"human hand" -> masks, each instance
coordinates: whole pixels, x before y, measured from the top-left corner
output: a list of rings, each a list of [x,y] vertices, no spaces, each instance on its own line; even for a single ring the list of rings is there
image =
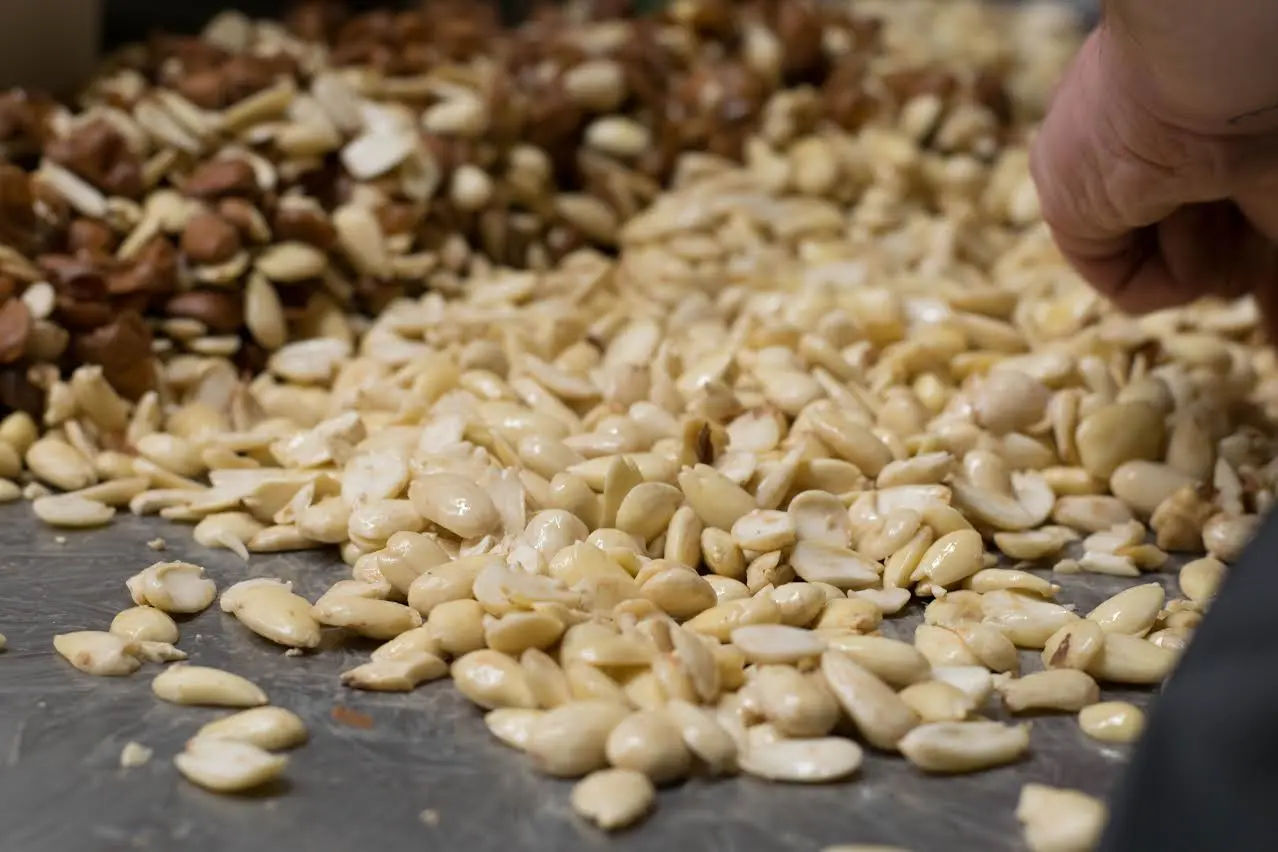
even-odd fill
[[[1033,148],[1031,164],[1046,221],[1067,260],[1088,281],[1126,311],[1140,313],[1181,304],[1206,295],[1232,297],[1254,292],[1270,321],[1270,332],[1278,331],[1278,29],[1255,20],[1257,14],[1278,19],[1278,4],[1230,0],[1214,4],[1209,17],[1183,0],[1111,2],[1104,22],[1088,39],[1060,87]],[[1254,27],[1265,27],[1266,47],[1250,35]]]

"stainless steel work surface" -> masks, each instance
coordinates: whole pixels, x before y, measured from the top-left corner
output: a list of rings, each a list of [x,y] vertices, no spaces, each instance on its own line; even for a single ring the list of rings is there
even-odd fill
[[[52,635],[77,629],[106,629],[115,612],[130,605],[124,579],[157,559],[185,559],[204,565],[220,587],[250,576],[285,577],[311,598],[349,571],[332,552],[259,556],[246,565],[227,551],[210,551],[191,542],[188,527],[126,516],[102,531],[57,533],[36,522],[26,504],[0,508],[0,629],[8,638],[8,650],[0,654],[0,852],[111,852],[127,850],[214,852],[453,850],[472,852],[519,850],[730,850],[812,852],[835,842],[892,843],[916,852],[1023,849],[1014,811],[1021,784],[1033,781],[1105,794],[1121,769],[1125,752],[1083,737],[1073,715],[1034,717],[1031,758],[1016,766],[959,778],[926,777],[899,758],[870,755],[854,781],[819,787],[784,786],[747,779],[691,781],[660,793],[655,815],[632,830],[609,838],[574,819],[567,802],[570,784],[535,775],[520,755],[495,741],[482,725],[481,713],[462,699],[445,679],[404,695],[355,692],[339,685],[338,673],[366,657],[372,643],[340,643],[313,655],[291,657],[251,634],[215,607],[182,623],[181,646],[195,663],[222,667],[252,678],[268,691],[272,702],[298,712],[310,726],[311,742],[294,752],[283,783],[255,797],[217,797],[182,780],[171,757],[200,725],[227,712],[167,705],[150,695],[149,680],[160,668],[152,664],[127,679],[95,678],[75,671],[52,651]],[[1062,599],[1084,610],[1133,581],[1087,575],[1061,577]],[[131,740],[154,749],[154,757],[140,768],[120,769],[120,750]],[[909,635],[918,614],[884,624],[891,635]],[[168,540],[168,551],[156,554],[145,543],[159,535]],[[1144,703],[1146,693],[1105,692]]]

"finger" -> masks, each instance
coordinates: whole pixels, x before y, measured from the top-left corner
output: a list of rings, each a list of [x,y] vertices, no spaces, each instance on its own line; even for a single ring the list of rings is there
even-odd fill
[[[1103,46],[1095,33],[1083,47],[1057,92],[1054,104],[1031,149],[1031,172],[1038,188],[1042,213],[1065,258],[1081,276],[1107,296],[1115,297],[1130,289],[1134,278],[1149,257],[1149,237],[1136,232],[1172,213],[1178,205],[1166,186],[1151,185],[1170,176],[1133,155],[1122,138],[1130,133],[1121,126],[1132,117],[1115,112],[1124,108],[1104,85]]]

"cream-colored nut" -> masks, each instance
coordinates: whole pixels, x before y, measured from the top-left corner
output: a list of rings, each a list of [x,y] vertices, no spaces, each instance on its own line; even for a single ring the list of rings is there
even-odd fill
[[[689,504],[706,526],[729,531],[738,520],[756,508],[755,500],[750,494],[718,471],[707,465],[700,464],[679,474],[678,484]]]
[[[1136,460],[1123,463],[1114,470],[1109,481],[1111,493],[1125,502],[1143,517],[1148,517],[1166,499],[1181,488],[1194,485],[1194,479],[1170,465],[1157,462]]]
[[[940,537],[930,546],[921,559],[914,573],[929,579],[933,585],[947,587],[958,583],[982,569],[983,543],[980,534],[973,530],[959,530]]]
[[[879,566],[848,548],[801,540],[791,549],[789,560],[796,574],[806,581],[827,583],[841,589],[856,589],[873,587],[880,582]]]
[[[616,511],[615,518],[616,527],[647,542],[653,540],[667,528],[675,512],[683,501],[683,494],[679,489],[669,484],[656,482],[643,482],[630,489],[621,501]]]
[[[179,664],[167,668],[152,681],[152,691],[158,698],[171,703],[187,705],[238,707],[251,707],[267,704],[268,698],[260,687],[245,678],[220,669],[184,664]]]
[[[372,652],[371,659],[375,661],[393,659],[403,656],[409,656],[422,652],[442,657],[444,653],[437,638],[428,624],[405,632],[383,644]]]
[[[269,246],[256,260],[254,268],[269,280],[286,283],[292,283],[318,277],[326,270],[328,263],[326,255],[318,249],[308,244],[297,242],[283,242]]]
[[[573,700],[572,687],[566,674],[554,658],[542,651],[535,648],[527,648],[520,656],[520,664],[524,671],[530,688],[539,706],[549,709],[559,706]]]
[[[881,636],[866,636],[849,634],[826,637],[830,647],[843,653],[888,684],[900,688],[927,679],[931,672],[931,664],[912,644]]]
[[[750,597],[718,604],[685,623],[685,628],[696,633],[712,636],[722,642],[728,641],[732,631],[738,627],[754,624],[775,624],[780,622],[781,610],[770,598]]]
[[[929,624],[922,624],[915,629],[914,646],[934,667],[953,666],[967,666],[982,665],[981,661],[963,639],[953,629]]]
[[[448,672],[448,664],[438,657],[425,651],[402,654],[392,659],[374,660],[341,673],[341,682],[346,685],[363,690],[408,692],[421,684],[445,676]]]
[[[377,549],[387,546],[390,538],[401,532],[418,532],[424,527],[424,521],[418,514],[410,501],[402,499],[386,499],[363,502],[350,511],[347,524],[347,531],[351,540],[368,549]]]
[[[655,790],[652,783],[644,773],[623,768],[596,770],[574,785],[571,795],[571,802],[574,812],[606,831],[617,830],[631,825],[643,818],[650,811],[655,799]]]
[[[115,509],[99,501],[88,499],[75,494],[64,494],[38,498],[32,502],[32,510],[40,520],[51,526],[62,528],[78,529],[102,526],[110,522],[115,514]]]
[[[686,746],[713,774],[724,774],[735,771],[738,751],[736,743],[715,718],[712,714],[688,702],[678,699],[673,699],[664,706],[664,711],[680,731]]]
[[[1204,557],[1186,563],[1180,570],[1178,580],[1181,591],[1188,598],[1196,603],[1205,604],[1211,601],[1226,573],[1226,567],[1223,562],[1212,557]]]
[[[1082,671],[1066,668],[1059,668],[1028,674],[1023,677],[1004,681],[998,685],[1006,707],[1013,713],[1040,710],[1077,711],[1099,700],[1099,688],[1093,678]]]
[[[474,482],[459,475],[450,473],[434,473],[418,477],[409,486],[409,499],[420,516],[462,538],[478,538],[497,529],[501,519],[489,495]]]
[[[754,663],[796,663],[802,660],[818,657],[826,648],[827,643],[820,635],[807,629],[777,624],[762,624],[737,627],[730,634],[731,642],[744,653],[747,660]]]
[[[424,616],[428,616],[434,608],[448,601],[472,598],[474,583],[481,570],[494,563],[500,564],[500,560],[490,555],[463,557],[463,558],[425,570],[411,582],[407,596],[408,604]]]
[[[946,683],[957,688],[968,696],[975,708],[983,706],[993,691],[993,677],[989,671],[980,666],[953,666],[934,668],[931,673],[932,679]]]
[[[959,637],[980,663],[992,671],[1002,673],[1009,672],[1016,673],[1019,669],[1019,656],[1017,648],[1001,630],[991,625],[980,623],[965,623],[957,623],[951,628]]]
[[[163,664],[172,662],[188,660],[188,654],[184,651],[167,642],[149,641],[144,640],[138,642],[138,655],[143,661]]]
[[[586,144],[608,155],[625,159],[635,158],[645,152],[651,144],[651,135],[647,128],[638,122],[621,116],[608,116],[597,119],[587,126],[585,133]]]
[[[1089,736],[1102,742],[1118,744],[1134,742],[1144,730],[1145,719],[1144,712],[1133,704],[1119,701],[1111,701],[1093,704],[1081,710],[1078,715],[1080,729]]]
[[[545,714],[544,710],[521,708],[499,708],[489,711],[484,717],[485,725],[498,740],[511,747],[522,751],[526,748],[533,726]]]
[[[269,751],[285,750],[302,744],[307,740],[308,734],[303,720],[296,714],[284,708],[269,706],[262,706],[244,710],[206,724],[197,731],[196,737],[212,739],[217,738],[244,742]]]
[[[1165,601],[1165,593],[1160,583],[1150,583],[1125,589],[1100,604],[1087,615],[1088,620],[1096,622],[1104,632],[1122,633],[1134,636],[1143,636],[1152,628]]]
[[[142,665],[138,656],[140,649],[135,641],[111,633],[99,631],[79,631],[53,636],[54,649],[77,669],[88,674],[103,676],[123,676],[131,674]]]
[[[779,550],[793,544],[797,538],[793,519],[788,513],[774,510],[754,510],[740,518],[733,526],[731,532],[733,539],[742,550],[752,550],[760,552]]]
[[[143,436],[137,440],[136,447],[139,454],[167,471],[183,477],[198,477],[205,473],[206,468],[197,449],[184,439],[175,435],[157,432]]]
[[[799,783],[825,783],[844,778],[856,772],[863,759],[862,748],[847,739],[827,737],[823,738],[789,740],[785,739],[751,745],[740,757],[740,768],[745,773],[772,781]]]
[[[350,596],[340,596],[319,600],[311,609],[311,616],[322,625],[343,628],[359,635],[373,639],[388,640],[422,625],[422,618],[417,611],[405,605],[390,601]]]
[[[854,661],[852,657],[840,651],[828,650],[822,655],[820,666],[828,686],[867,741],[878,749],[895,750],[902,737],[919,723],[918,715],[888,686],[871,672]]]
[[[727,531],[711,527],[703,529],[700,535],[701,556],[704,560],[707,567],[716,575],[737,580],[745,579],[746,565],[741,549]]]
[[[452,561],[450,556],[434,536],[417,532],[401,531],[393,534],[387,539],[385,548],[373,554],[378,572],[399,593],[408,595],[414,581],[425,571]]]
[[[548,711],[535,722],[529,736],[526,750],[537,770],[546,774],[561,777],[579,777],[607,766],[607,744],[612,731],[632,713],[626,706],[604,701],[574,701]]]
[[[149,641],[175,643],[179,640],[179,629],[173,619],[163,611],[150,606],[137,606],[119,612],[113,619],[109,629],[110,633],[135,641]]]
[[[941,722],[918,725],[900,740],[900,752],[914,765],[926,772],[942,774],[953,774],[979,771],[1013,762],[1021,757],[1029,748],[1029,729],[1027,725],[1008,725],[991,721],[964,721],[960,722]]]
[[[840,597],[827,600],[815,625],[815,629],[826,631],[836,630],[851,631],[858,633],[868,633],[874,631],[882,622],[882,614],[877,606],[871,602],[857,597],[844,598]]]
[[[1052,635],[1063,626],[1079,619],[1075,613],[1060,605],[1044,601],[1034,596],[1019,592],[996,591],[982,595],[981,604],[986,621],[1002,630],[1017,647],[1028,649],[1041,649]]]
[[[1132,684],[1159,684],[1171,672],[1177,657],[1176,652],[1156,645],[1142,638],[1120,633],[1105,633],[1101,650],[1087,667],[1086,671],[1101,682]]]
[[[1103,648],[1104,640],[1104,632],[1098,622],[1088,619],[1074,621],[1061,627],[1046,642],[1041,656],[1044,666],[1049,669],[1073,669],[1085,671],[1090,667]]]
[[[824,736],[831,732],[841,716],[840,706],[820,675],[803,673],[790,666],[766,665],[757,669],[749,686],[752,702],[756,700],[764,717],[783,735],[798,737]]]
[[[30,415],[23,411],[15,411],[0,420],[0,439],[22,455],[26,454],[31,446],[36,442],[39,436],[39,430],[35,422]]]
[[[506,614],[484,625],[480,624],[483,631],[483,643],[495,650],[517,657],[530,649],[542,650],[551,647],[564,632],[564,623],[550,614],[534,612],[515,612]],[[443,606],[433,612],[429,623],[434,626]]]
[[[470,701],[488,710],[503,708],[519,708],[536,709],[537,702],[529,686],[525,672],[517,661],[507,655],[491,650],[477,650],[466,654],[455,661],[451,667],[451,675],[458,690]]]
[[[1099,842],[1108,817],[1107,807],[1103,802],[1080,791],[1050,787],[1038,784],[1027,784],[1022,787],[1016,811],[1017,819],[1023,824],[1025,843],[1032,852],[1084,852],[1095,848]]]
[[[312,605],[305,599],[291,592],[291,584],[267,579],[254,579],[235,584],[224,591],[220,601],[221,609],[235,617],[239,622],[259,636],[281,645],[297,648],[313,648],[318,646],[321,638],[320,624],[312,614]]]
[[[935,680],[927,680],[908,686],[899,693],[900,698],[918,714],[922,723],[962,721],[974,710],[972,699],[961,690],[946,682]]]
[[[1239,559],[1255,531],[1259,520],[1256,515],[1245,515],[1233,516],[1218,514],[1208,519],[1202,529],[1202,540],[1204,549],[1212,556],[1225,563],[1233,563]]]
[[[98,480],[93,464],[70,444],[52,437],[44,437],[31,444],[25,455],[25,464],[39,480],[64,491],[73,491],[93,485]]]
[[[1157,460],[1162,450],[1166,431],[1163,414],[1157,407],[1145,402],[1125,402],[1105,406],[1093,412],[1080,422],[1075,437],[1082,466],[1094,476],[1107,480],[1121,464],[1134,460]]]
[[[134,741],[128,741],[121,751],[119,763],[122,769],[131,769],[147,764],[153,755],[153,750]]]
[[[643,596],[665,613],[678,620],[687,620],[716,605],[717,599],[713,588],[705,578],[681,565],[664,569],[644,580],[640,590]]]
[[[665,714],[655,711],[641,711],[626,717],[613,728],[606,741],[605,752],[608,762],[615,767],[641,772],[657,785],[672,783],[686,777],[691,765],[691,755],[683,740],[680,730]]]
[[[197,524],[193,532],[195,541],[205,547],[230,549],[246,561],[249,557],[247,543],[267,527],[248,512],[219,512],[206,517]]]
[[[973,402],[974,411],[977,422],[995,434],[1004,434],[1023,430],[1042,419],[1051,395],[1049,389],[1036,378],[1016,369],[994,369],[980,384]]]
[[[184,614],[202,612],[216,599],[216,584],[205,576],[203,567],[185,562],[158,562],[129,578],[126,584],[135,603],[139,605],[149,605],[166,612]]]
[[[486,613],[483,606],[477,601],[466,599],[446,602],[432,609],[427,625],[438,641],[442,651],[449,656],[458,657],[485,647],[487,631],[485,623]],[[503,648],[494,649],[515,657],[523,651],[522,646],[515,654]],[[562,633],[562,624],[558,625],[558,632]],[[545,631],[545,625],[539,625],[541,630]]]
[[[181,774],[191,782],[214,792],[227,793],[238,792],[258,787],[278,777],[287,765],[287,756],[272,754],[252,744],[224,738],[196,737],[187,743],[185,751],[175,756],[174,763]]]

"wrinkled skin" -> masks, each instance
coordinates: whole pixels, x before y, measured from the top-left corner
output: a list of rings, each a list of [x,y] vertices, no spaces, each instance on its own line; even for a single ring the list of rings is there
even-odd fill
[[[1067,260],[1087,280],[1125,311],[1141,313],[1179,305],[1204,296],[1233,297],[1254,292],[1264,311],[1271,339],[1278,339],[1278,107],[1278,5],[1257,0],[1219,0],[1207,16],[1189,0],[1109,2],[1103,23],[1088,38],[1060,87],[1032,150],[1031,168],[1040,193],[1044,217]]]

